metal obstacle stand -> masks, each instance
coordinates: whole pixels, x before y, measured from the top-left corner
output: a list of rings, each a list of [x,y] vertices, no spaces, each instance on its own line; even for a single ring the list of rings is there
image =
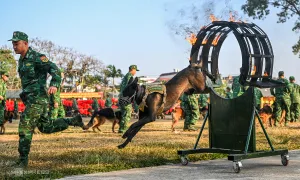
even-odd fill
[[[193,149],[185,150],[179,150],[177,154],[181,157],[181,161],[184,166],[188,164],[187,154],[206,153],[221,153],[228,154],[228,160],[233,161],[234,172],[239,173],[242,166],[241,160],[246,159],[270,156],[281,155],[281,161],[284,166],[287,166],[289,161],[288,151],[287,149],[281,150],[276,150],[274,149],[257,111],[255,105],[254,88],[250,86],[247,91],[242,95],[234,99],[226,99],[218,96],[212,89],[210,93],[210,101],[209,110],[205,118],[197,139]],[[270,151],[256,151],[255,123],[254,123],[256,116],[271,149]],[[209,148],[197,148],[203,131],[207,121],[209,125]]]

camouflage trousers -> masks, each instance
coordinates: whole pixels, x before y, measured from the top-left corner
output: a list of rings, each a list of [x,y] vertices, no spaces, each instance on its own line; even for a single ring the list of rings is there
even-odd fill
[[[200,116],[200,114],[199,109],[193,110],[188,109],[184,109],[185,116],[184,125],[184,129],[188,129],[194,126],[195,126],[196,122],[199,120]]]
[[[291,106],[291,114],[290,112],[291,116],[291,122],[296,122],[298,120],[300,113],[300,104],[298,103],[292,103]]]
[[[279,121],[280,121],[283,109],[286,113],[285,118],[285,125],[287,125],[290,120],[290,111],[291,101],[290,103],[287,99],[285,102],[285,100],[281,98],[277,98],[279,99],[276,99],[274,103],[275,107],[275,121],[274,125],[276,126]]]
[[[52,133],[62,131],[68,128],[68,127],[72,119],[50,119],[48,116],[48,104],[49,104],[47,96],[43,97],[39,96],[28,96],[25,105],[26,107],[20,118],[19,126],[18,130],[19,134],[19,146],[18,150],[20,155],[20,160],[23,161],[28,162],[28,156],[30,149],[32,138],[35,127],[38,127],[39,131],[43,133]]]
[[[122,118],[120,122],[119,129],[120,130],[117,132],[122,133],[126,130],[127,130],[128,126],[128,124],[130,121],[131,120],[132,106],[130,103],[129,105],[123,106],[121,106],[121,112]]]
[[[0,126],[3,125],[4,121],[4,112],[5,108],[1,102],[0,105]]]
[[[50,115],[51,119],[61,118],[65,117],[65,112],[63,104],[60,102],[58,107],[56,108],[52,105],[50,105]]]

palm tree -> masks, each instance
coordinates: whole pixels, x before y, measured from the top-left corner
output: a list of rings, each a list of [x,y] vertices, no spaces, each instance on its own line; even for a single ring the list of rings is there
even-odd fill
[[[106,72],[105,73],[107,77],[112,78],[113,82],[113,93],[115,90],[115,78],[122,77],[123,77],[123,75],[120,69],[115,69],[117,68],[113,65],[108,65],[106,69]]]

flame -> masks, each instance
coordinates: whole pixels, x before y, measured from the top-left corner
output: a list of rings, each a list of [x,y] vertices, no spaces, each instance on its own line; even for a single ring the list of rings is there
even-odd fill
[[[251,71],[251,75],[255,75],[256,71],[256,66],[253,66],[253,70]]]
[[[196,35],[193,33],[192,33],[189,38],[186,38],[186,39],[190,44],[194,45],[196,43],[197,39]]]
[[[211,21],[211,22],[218,21],[220,20],[218,19],[212,14],[211,13],[209,17]]]
[[[214,39],[212,43],[212,45],[216,46],[221,36],[221,34],[220,34],[215,38]]]
[[[203,45],[207,43],[207,38],[205,38],[202,42]]]

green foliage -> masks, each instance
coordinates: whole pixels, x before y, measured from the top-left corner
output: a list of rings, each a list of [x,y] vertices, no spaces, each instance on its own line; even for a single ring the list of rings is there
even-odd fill
[[[119,69],[118,69],[113,65],[108,65],[106,69],[104,71],[105,76],[109,78],[112,78],[113,80],[113,87],[115,84],[115,78],[122,77],[123,77],[122,71]]]
[[[7,83],[8,90],[9,89],[16,89],[20,88],[20,80],[18,76],[17,75],[17,70],[16,72],[17,66],[17,64],[15,59],[13,55],[11,50],[5,48],[1,48],[0,51],[0,69],[3,70],[8,71],[9,75],[9,79]]]
[[[270,14],[270,7],[280,8],[280,12],[278,14],[277,12],[278,19],[277,23],[285,23],[285,22],[293,17],[297,18],[295,22],[294,26],[291,31],[299,32],[300,28],[300,7],[299,0],[275,0],[271,1],[267,0],[247,0],[245,4],[242,7],[242,11],[243,9],[244,13],[251,17],[255,19],[265,19],[266,16]],[[292,47],[293,49],[293,53],[298,54],[300,58],[300,38],[297,43]]]

